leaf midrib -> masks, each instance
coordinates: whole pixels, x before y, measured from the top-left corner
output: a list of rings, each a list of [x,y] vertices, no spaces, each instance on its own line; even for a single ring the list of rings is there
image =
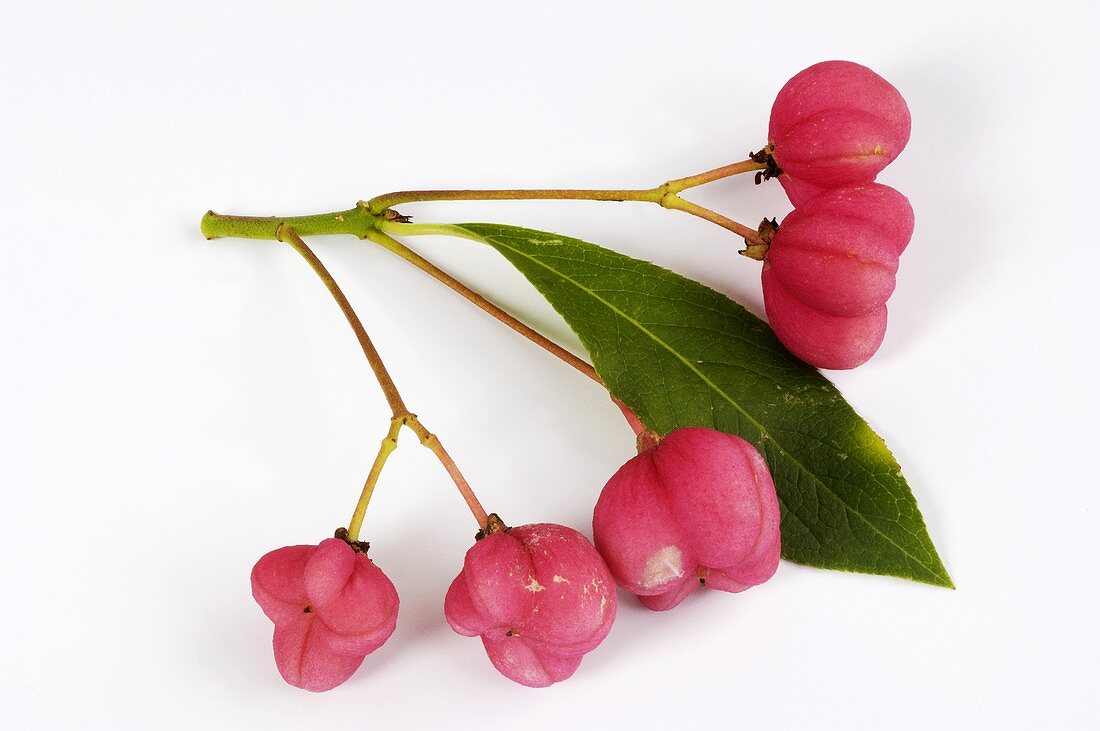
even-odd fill
[[[741,413],[788,459],[833,497],[850,513],[855,516],[891,545],[937,578],[950,581],[946,576],[940,573],[891,538],[860,512],[850,505],[832,488],[783,447],[758,421],[728,394],[667,343],[639,322],[603,298],[594,291],[566,274],[552,267],[541,260],[520,250],[508,245],[498,238],[496,242],[516,254],[549,271],[584,292],[632,325],[683,363],[693,373],[710,388]]]

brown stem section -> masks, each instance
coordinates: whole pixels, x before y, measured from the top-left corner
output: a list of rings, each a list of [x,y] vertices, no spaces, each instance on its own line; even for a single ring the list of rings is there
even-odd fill
[[[486,528],[488,515],[454,461],[436,436],[425,428],[414,414],[408,414],[403,424],[409,428],[417,435],[421,443],[435,454],[437,458],[447,471],[475,518],[480,528]]]
[[[400,395],[379,354],[354,310],[339,286],[324,265],[298,234],[292,226],[281,224],[276,233],[277,240],[287,243],[295,249],[307,262],[322,281],[340,308],[359,341],[363,352],[374,373],[395,418],[399,418],[409,412]]]
[[[276,233],[277,240],[287,242],[306,260],[325,285],[340,307],[356,336],[393,412],[394,423],[409,427],[417,436],[423,445],[433,452],[448,473],[472,512],[480,528],[486,528],[488,516],[456,464],[435,435],[431,433],[405,405],[377,350],[371,341],[361,321],[340,288],[324,265],[312,251],[291,225],[280,225]],[[369,500],[373,480],[369,479],[360,502],[365,511],[365,500]],[[388,454],[396,444],[395,433],[391,430],[389,438],[394,444],[387,449],[387,442],[383,443],[383,451]],[[358,525],[362,519],[361,511],[357,508],[358,523],[353,520],[354,530],[353,540],[358,538]],[[385,455],[378,458],[384,463]],[[377,475],[372,469],[372,474],[377,480]]]
[[[583,360],[508,313],[482,295],[473,290],[410,248],[387,234],[377,231],[373,231],[368,234],[368,238],[421,270],[454,291],[485,312],[537,345],[546,350],[597,383],[604,385],[592,366]]]
[[[707,208],[683,199],[679,194],[685,190],[746,172],[766,170],[768,164],[753,156],[749,159],[690,176],[671,180],[653,188],[643,189],[513,189],[411,190],[390,192],[359,204],[369,215],[377,216],[391,211],[393,220],[408,220],[405,216],[392,212],[393,207],[407,203],[431,201],[538,200],[566,200],[629,201],[654,203],[668,209],[682,211],[716,224],[739,235],[752,245],[761,243],[755,230]]]
[[[636,436],[640,436],[647,431],[646,427],[636,415],[625,403],[614,397],[612,397],[613,402],[618,406],[623,415],[634,432]]]
[[[719,180],[735,175],[758,170],[765,166],[761,161],[750,155],[749,159],[717,168],[698,174],[668,181],[664,186],[670,193],[678,193],[684,190]]]
[[[396,239],[381,231],[373,231],[368,234],[368,238],[418,268],[457,293],[494,318],[568,364],[601,386],[606,387],[592,365],[586,362],[513,316]],[[633,411],[617,398],[611,397],[623,414],[637,437],[648,431],[646,427]]]
[[[758,231],[714,211],[689,201],[676,195],[668,195],[661,200],[661,205],[666,208],[685,212],[711,222],[733,232],[744,239],[749,245],[760,244],[760,239]]]
[[[461,190],[419,190],[397,191],[378,196],[367,202],[368,212],[376,216],[386,210],[405,203],[431,201],[534,200],[585,200],[618,202],[627,201],[656,201],[655,189],[465,189]]]

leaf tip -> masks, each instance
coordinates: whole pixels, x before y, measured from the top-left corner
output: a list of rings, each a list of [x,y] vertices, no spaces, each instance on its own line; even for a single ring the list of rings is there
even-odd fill
[[[919,577],[910,577],[919,582],[955,591],[957,587],[943,565],[938,556],[936,556],[937,561],[934,570],[930,571],[927,575]]]

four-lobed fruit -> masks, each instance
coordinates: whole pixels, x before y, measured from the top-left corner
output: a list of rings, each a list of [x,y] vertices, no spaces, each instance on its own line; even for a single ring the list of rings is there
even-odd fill
[[[395,630],[399,603],[397,592],[387,576],[361,551],[338,538],[330,538],[317,545],[288,546],[268,553],[255,564],[251,576],[253,597],[274,624],[273,649],[279,673],[290,685],[316,692],[329,690],[344,682],[359,668],[365,657],[383,644]]]
[[[849,61],[826,61],[811,66],[795,75],[781,89],[772,105],[768,136],[774,159],[784,173],[780,179],[795,206],[808,199],[819,189],[870,181],[903,150],[909,139],[911,128],[910,112],[904,99],[895,87],[867,67]]]
[[[905,196],[892,188],[875,182],[825,190],[802,204],[783,220],[767,251],[762,272],[764,303],[770,324],[781,342],[797,357],[819,368],[848,370],[865,362],[876,352],[884,337],[887,320],[886,302],[894,289],[899,257],[911,238],[914,222],[912,209]]]
[[[774,485],[764,459],[750,443],[734,435],[702,427],[675,429],[651,448],[628,460],[605,485],[593,512],[594,541],[619,585],[638,596],[646,607],[656,610],[671,609],[701,586],[737,593],[772,577],[780,559],[780,509]]]
[[[455,632],[467,636],[480,636],[489,659],[499,672],[515,682],[531,687],[544,687],[572,676],[584,655],[597,647],[608,634],[616,615],[617,605],[614,582],[604,562],[587,538],[573,529],[561,525],[544,523],[499,530],[479,539],[466,553],[463,568],[451,585],[445,599],[445,617]]]

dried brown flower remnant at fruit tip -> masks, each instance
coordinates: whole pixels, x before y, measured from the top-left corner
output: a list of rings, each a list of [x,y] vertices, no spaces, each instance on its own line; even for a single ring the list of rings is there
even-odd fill
[[[488,536],[500,532],[505,532],[509,530],[508,526],[502,520],[497,513],[492,513],[487,517],[485,526],[475,534],[475,540],[479,541]]]
[[[775,178],[784,173],[777,164],[773,156],[774,146],[770,144],[755,153],[749,153],[749,159],[759,164],[765,164],[767,167],[763,170],[756,172],[754,176],[754,183],[758,185],[765,181]]]
[[[334,531],[334,537],[343,541],[349,545],[356,553],[360,553],[367,554],[371,545],[365,541],[349,540],[347,528],[340,527]]]

